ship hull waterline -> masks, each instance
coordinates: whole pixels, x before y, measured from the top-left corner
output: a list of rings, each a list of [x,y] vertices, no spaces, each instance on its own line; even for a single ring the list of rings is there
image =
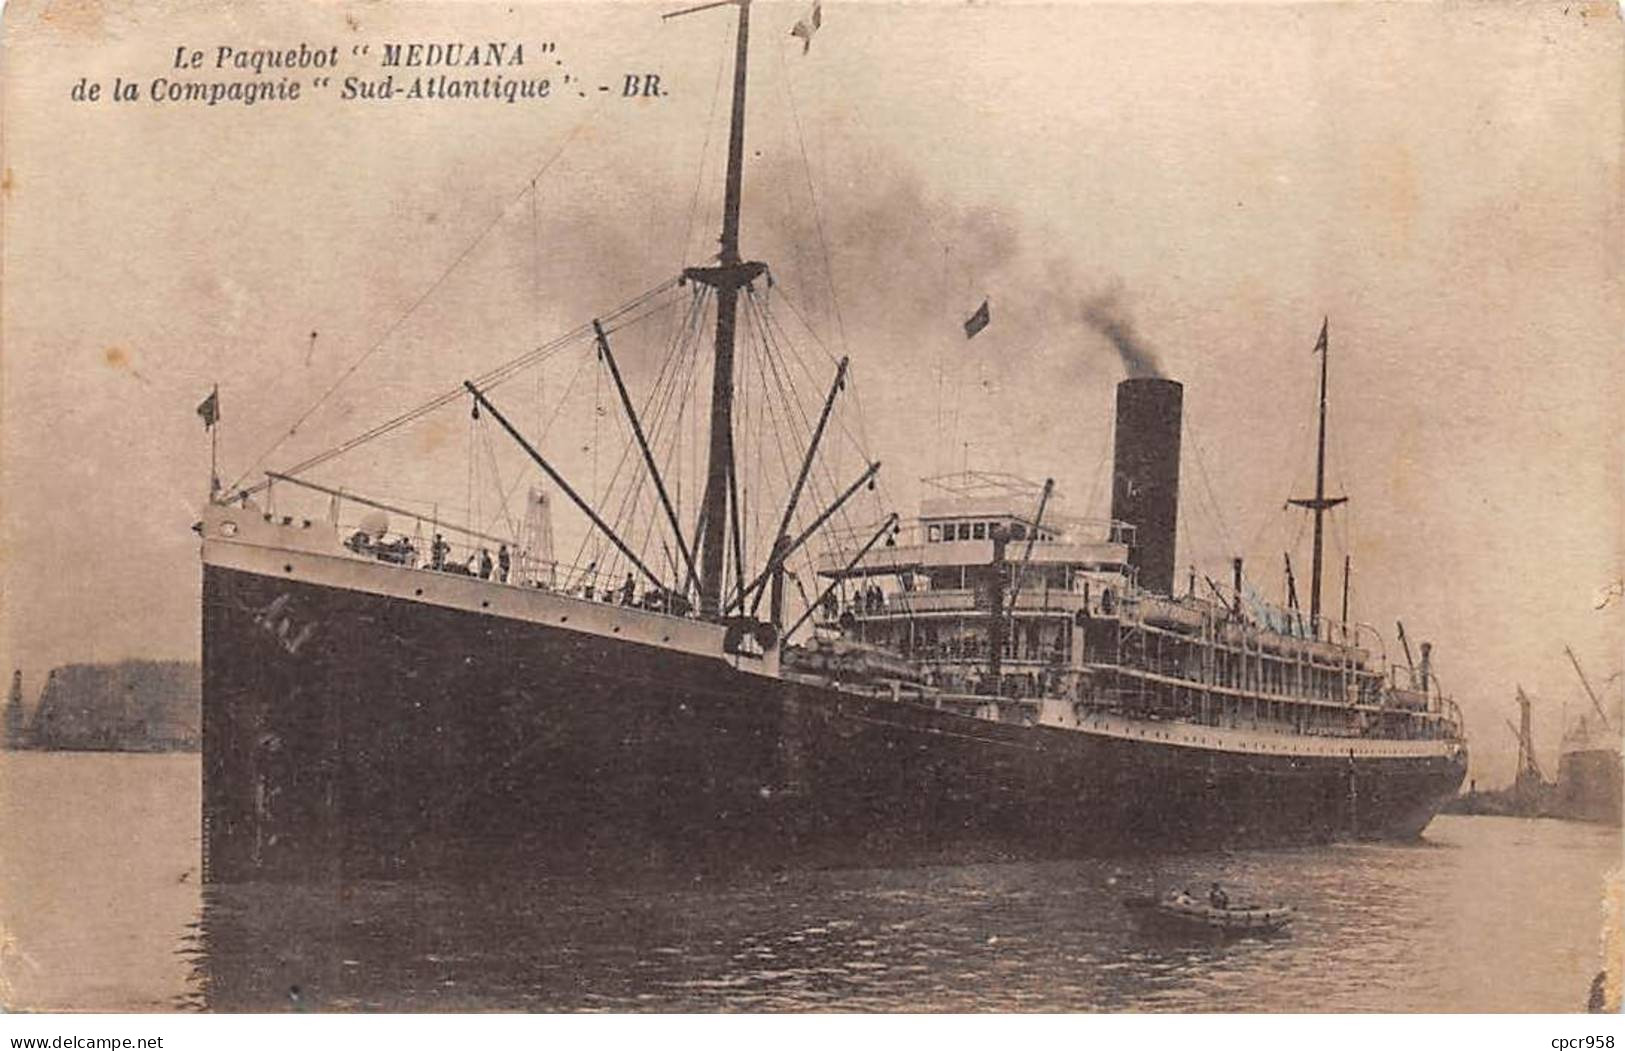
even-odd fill
[[[203,611],[203,831],[206,879],[217,882],[480,871],[509,862],[549,871],[872,864],[1096,855],[1140,851],[1289,845],[1352,838],[1416,838],[1465,776],[1466,753],[1378,757],[1237,754],[975,718],[920,705],[739,671],[719,658],[389,595],[205,563]]]

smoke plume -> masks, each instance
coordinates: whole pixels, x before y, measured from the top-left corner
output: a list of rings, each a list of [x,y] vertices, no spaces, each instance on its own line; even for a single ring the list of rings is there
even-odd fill
[[[1033,235],[1020,216],[1001,206],[954,204],[932,197],[921,177],[883,153],[865,158],[861,168],[870,174],[861,193],[843,194],[817,227],[811,204],[766,188],[801,187],[804,175],[790,160],[760,162],[756,168],[761,224],[752,227],[754,251],[762,252],[802,295],[820,296],[827,287],[826,266],[832,268],[849,317],[866,317],[868,332],[883,331],[893,338],[934,330],[957,342],[962,323],[985,297],[991,302],[994,321],[976,349],[996,346],[1014,375],[1033,362],[1017,361],[1030,355],[1046,355],[1041,369],[1052,378],[1061,370],[1103,367],[1094,333],[1112,347],[1128,377],[1159,377],[1164,374],[1155,352],[1134,328],[1119,277],[1059,252],[1051,241]]]
[[[1120,356],[1125,372],[1129,378],[1161,378],[1163,374],[1154,351],[1140,339],[1123,309],[1116,292],[1103,292],[1087,298],[1082,305],[1082,318],[1085,323],[1108,340]]]

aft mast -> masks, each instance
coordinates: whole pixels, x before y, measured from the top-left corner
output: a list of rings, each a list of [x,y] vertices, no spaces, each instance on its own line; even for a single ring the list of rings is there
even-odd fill
[[[667,14],[667,18],[736,3],[738,11],[729,147],[724,193],[722,229],[718,262],[715,266],[686,268],[685,276],[717,289],[717,309],[708,470],[700,517],[704,527],[700,545],[699,605],[702,616],[717,617],[721,612],[729,495],[734,469],[732,407],[734,390],[733,371],[739,291],[767,269],[763,263],[742,261],[738,245],[743,166],[750,0],[723,0]]]
[[[1325,464],[1327,409],[1328,333],[1329,319],[1323,319],[1323,324],[1315,349],[1321,356],[1319,399],[1319,426],[1317,451],[1315,496],[1311,499],[1290,499],[1290,504],[1312,510],[1314,514],[1310,615],[1313,631],[1319,632],[1323,567],[1323,521],[1325,512],[1347,501],[1347,496],[1327,498],[1325,494]]]

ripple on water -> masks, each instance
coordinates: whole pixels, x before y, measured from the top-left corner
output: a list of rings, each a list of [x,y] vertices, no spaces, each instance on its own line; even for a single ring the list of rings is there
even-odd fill
[[[37,804],[0,821],[0,862],[25,884],[77,886],[82,902],[117,902],[119,907],[18,918],[10,934],[38,965],[12,994],[33,1007],[319,1010],[887,1010],[1574,1011],[1582,1008],[1601,955],[1596,904],[1622,850],[1619,831],[1550,821],[1441,817],[1421,845],[1349,844],[1321,848],[1126,859],[793,873],[783,879],[601,883],[492,879],[478,886],[369,882],[331,888],[200,886],[174,878],[197,864],[196,821],[141,823],[140,812],[117,811],[141,836],[63,841],[50,853],[16,850],[62,826],[89,827],[120,801],[73,790],[83,783],[196,800],[197,758],[4,754],[8,782]],[[1184,945],[1138,931],[1119,904],[1124,896],[1214,880],[1243,896],[1294,903],[1299,919],[1284,938]],[[80,952],[92,944],[120,945],[117,955]],[[95,862],[98,853],[122,858],[114,870]]]

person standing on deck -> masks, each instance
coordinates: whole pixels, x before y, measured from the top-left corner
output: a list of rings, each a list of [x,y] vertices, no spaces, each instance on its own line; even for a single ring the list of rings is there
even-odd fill
[[[478,573],[479,577],[486,580],[490,579],[493,568],[493,563],[489,550],[482,547],[479,552]]]
[[[505,542],[499,548],[497,559],[499,578],[500,582],[507,583],[509,579],[511,566],[511,556]]]

